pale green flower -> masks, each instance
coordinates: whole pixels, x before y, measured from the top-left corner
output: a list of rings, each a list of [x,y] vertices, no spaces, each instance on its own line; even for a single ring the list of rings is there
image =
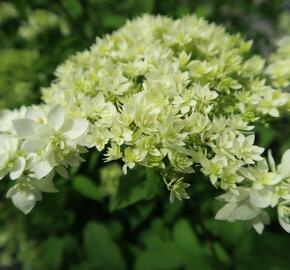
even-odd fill
[[[185,189],[189,187],[191,185],[189,184],[184,182],[183,179],[184,178],[180,178],[176,180],[172,180],[168,185],[168,189],[170,190],[170,201],[172,204],[175,200],[175,198],[181,201],[181,200],[186,199],[190,199],[190,198]]]
[[[246,137],[242,134],[239,134],[239,135],[234,142],[233,147],[233,152],[238,158],[243,160],[248,164],[252,164],[256,161],[259,161],[263,159],[260,155],[264,152],[264,148],[253,145],[254,143],[255,135],[253,134]]]
[[[124,174],[128,173],[127,172],[127,168],[129,168],[131,169],[135,167],[136,163],[141,162],[144,160],[146,153],[142,152],[137,148],[126,147],[124,151],[124,156],[122,160],[123,160],[125,164],[124,163],[123,170]]]
[[[201,170],[205,175],[209,176],[211,182],[214,186],[216,184],[217,180],[223,176],[224,169],[227,165],[227,160],[217,155],[214,158],[210,159],[206,158],[208,157],[203,156],[201,160],[201,166],[202,166]]]
[[[108,148],[106,153],[105,154],[105,161],[108,162],[113,160],[117,160],[123,157],[123,153],[122,155],[119,145],[115,144],[117,143],[112,143]]]

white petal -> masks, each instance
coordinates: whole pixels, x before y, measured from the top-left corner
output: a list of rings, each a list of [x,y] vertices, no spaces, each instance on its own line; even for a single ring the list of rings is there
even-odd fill
[[[269,206],[270,206],[272,199],[273,195],[271,191],[267,190],[263,190],[255,191],[255,190],[251,192],[249,198],[250,198],[250,202],[255,206],[261,208],[265,208]]]
[[[220,220],[227,220],[232,214],[237,207],[237,204],[235,203],[228,203],[224,205],[217,213],[215,217],[215,219]]]
[[[254,181],[255,181],[255,176],[252,174],[253,173],[246,168],[243,168],[243,166],[239,171],[242,175],[243,176],[248,179]]]
[[[23,171],[24,171],[26,162],[24,157],[19,157],[15,160],[14,165],[9,175],[12,180],[14,180],[18,178],[22,175]]]
[[[256,134],[252,134],[248,136],[247,135],[246,139],[248,143],[252,145],[253,143],[254,145],[255,135]],[[261,149],[263,149],[262,147]]]
[[[262,221],[258,218],[256,218],[252,221],[252,225],[254,229],[255,229],[258,234],[262,234],[263,231],[265,226],[264,225]]]
[[[13,126],[18,135],[18,136],[23,137],[27,137],[32,136],[35,134],[36,124],[37,123],[32,120],[28,119],[17,119],[13,120]]]
[[[272,172],[276,172],[276,167],[274,159],[272,155],[272,151],[270,150],[269,149],[267,158],[269,166]]]
[[[78,138],[85,134],[88,129],[88,121],[83,119],[74,119],[66,122],[65,125],[64,135],[69,139],[73,140]]]
[[[59,192],[58,191],[55,186],[53,182],[51,177],[50,176],[54,174],[52,173],[47,176],[47,177],[40,179],[34,181],[34,185],[38,187],[37,188],[42,192],[46,192],[51,193]]]
[[[57,169],[56,170],[59,175],[65,178],[69,178],[69,175],[67,169],[63,166],[59,166],[55,168]]]
[[[36,190],[32,190],[28,188],[27,190],[20,188],[17,187],[19,186],[13,186],[7,193],[7,197],[11,197],[13,204],[20,210],[25,214],[27,214],[32,210],[35,205],[36,201],[41,200],[41,194],[40,192]]]
[[[278,219],[281,226],[286,232],[290,233],[290,222],[289,217],[285,216],[287,217],[283,218],[284,216],[284,205],[279,205],[278,208]]]
[[[33,168],[32,168],[34,172],[37,179],[40,179],[46,176],[53,170],[54,164],[54,159],[52,154],[50,154],[46,159],[39,161],[41,162],[35,162],[37,163],[33,164]]]
[[[282,177],[289,177],[290,175],[290,149],[288,149],[283,155],[282,157],[281,164],[279,168],[279,172],[284,176]]]
[[[279,216],[278,219],[281,226],[286,232],[290,233],[290,224],[285,221],[284,219]]]
[[[54,130],[58,131],[62,126],[64,122],[64,114],[62,108],[59,106],[55,106],[49,113],[47,118],[48,122],[48,123]]]
[[[39,138],[35,137],[31,137],[31,138],[26,139],[22,145],[21,148],[25,151],[29,153],[34,153],[36,152],[45,146],[46,142],[46,140]]]
[[[40,110],[40,108],[36,107],[31,107],[27,109],[26,115],[25,117],[29,119],[33,120],[37,122],[40,120],[44,120],[45,118],[44,114]]]
[[[17,184],[15,185],[8,190],[6,194],[6,198],[10,198],[17,192],[18,186]]]
[[[49,125],[43,124],[45,125],[38,125],[36,129],[36,132],[38,137],[43,139],[48,138],[54,134],[54,132],[53,127],[52,129]]]
[[[221,200],[227,202],[238,202],[242,201],[246,198],[247,198],[249,194],[249,190],[244,188],[238,188],[234,191],[236,192],[229,191],[217,197],[218,200]]]
[[[232,220],[250,220],[256,217],[259,213],[258,211],[248,205],[241,205],[234,211],[231,217]]]
[[[35,199],[33,195],[28,195],[24,192],[19,192],[12,196],[12,201],[15,206],[25,214],[27,214],[34,208],[35,204]]]

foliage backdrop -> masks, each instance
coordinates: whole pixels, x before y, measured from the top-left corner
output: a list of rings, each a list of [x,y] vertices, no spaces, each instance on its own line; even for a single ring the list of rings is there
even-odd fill
[[[217,193],[202,176],[195,175],[192,200],[170,204],[167,192],[158,185],[158,176],[151,170],[135,170],[119,179],[120,171],[118,164],[104,165],[98,153],[87,153],[89,162],[70,171],[70,180],[58,179],[60,194],[46,195],[46,199],[38,205],[32,213],[25,216],[12,206],[10,201],[4,199],[0,201],[0,269],[46,270],[67,269],[74,270],[105,269],[275,269],[289,269],[290,262],[287,247],[290,242],[290,237],[274,222],[261,237],[241,223],[230,223],[214,220],[214,214],[219,207],[219,203],[212,199]],[[290,3],[281,0],[269,1],[264,0],[244,1],[211,0],[207,1],[147,0],[128,0],[124,1],[106,0],[58,0],[54,1],[42,0],[14,0],[0,3],[0,109],[11,108],[39,101],[41,87],[47,86],[54,77],[53,73],[57,65],[65,60],[69,55],[89,47],[95,41],[95,37],[111,32],[123,25],[126,20],[145,13],[168,15],[175,18],[193,13],[225,26],[229,32],[240,32],[248,39],[255,39],[256,52],[266,55],[272,48],[276,38],[289,30],[290,17],[287,11],[290,7]],[[271,146],[277,158],[290,144],[289,119],[282,119],[272,125],[258,127],[260,145],[266,147]],[[32,28],[33,20],[37,21],[41,28]],[[1,195],[7,188],[2,181]]]

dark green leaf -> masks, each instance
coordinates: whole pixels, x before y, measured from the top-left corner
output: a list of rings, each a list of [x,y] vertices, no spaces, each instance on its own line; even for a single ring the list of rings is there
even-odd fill
[[[174,270],[183,267],[185,263],[185,259],[182,251],[177,246],[170,242],[164,242],[158,244],[142,253],[139,256],[138,255],[134,270],[149,270],[147,269],[154,270]]]
[[[97,269],[104,270],[102,269],[119,270],[126,269],[125,263],[123,259],[119,248],[116,244],[111,238],[111,236],[108,230],[104,225],[95,222],[91,222],[86,225],[83,233],[84,241],[84,247],[86,255],[91,265],[95,267],[92,269]]]
[[[259,145],[263,147],[268,147],[271,143],[275,137],[276,136],[276,132],[273,128],[269,127],[267,127],[259,125],[256,129],[256,130],[258,134],[259,141]]]
[[[161,181],[157,173],[154,172],[153,169],[148,169],[146,170],[142,168],[137,168],[129,171],[127,175],[121,177],[119,184],[118,192],[112,198],[110,202],[110,209],[113,210],[121,209],[133,204],[141,200],[146,200],[151,199],[157,195],[160,190],[159,185]]]
[[[93,200],[100,201],[101,201],[104,195],[104,194],[100,188],[89,178],[85,176],[78,176],[74,178],[73,183],[73,187],[80,193],[85,197]]]
[[[173,231],[174,237],[174,239],[177,245],[185,252],[189,254],[196,255],[198,255],[201,251],[199,244],[194,232],[193,231],[189,222],[184,219],[180,219],[176,224]]]
[[[109,14],[103,18],[103,26],[109,28],[118,28],[122,26],[126,21],[126,17],[125,16],[117,15],[109,15]]]
[[[61,268],[63,260],[63,248],[62,239],[54,237],[51,237],[42,244],[40,248],[40,255],[42,259],[42,261],[46,269],[56,270]]]

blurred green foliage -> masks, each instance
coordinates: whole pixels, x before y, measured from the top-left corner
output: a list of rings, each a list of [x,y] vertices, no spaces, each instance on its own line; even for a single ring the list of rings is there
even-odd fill
[[[0,199],[0,269],[47,270],[67,269],[71,270],[118,269],[154,270],[197,269],[267,269],[272,270],[289,269],[290,263],[287,246],[290,242],[290,237],[274,222],[261,237],[241,223],[229,223],[214,220],[214,215],[220,204],[213,199],[218,193],[202,175],[192,175],[194,186],[190,201],[169,203],[168,192],[160,187],[160,176],[150,169],[135,169],[123,177],[118,163],[104,165],[97,152],[87,153],[89,162],[70,171],[70,180],[58,179],[57,183],[61,193],[48,195],[29,216],[25,216],[12,206],[9,200]],[[280,31],[289,32],[289,13],[290,3],[282,0],[258,0],[250,1],[210,0],[206,1],[184,0],[128,0],[124,1],[108,0],[13,0],[0,3],[0,109],[18,107],[24,104],[30,104],[38,101],[41,87],[46,86],[53,78],[53,72],[58,64],[65,60],[68,55],[88,47],[93,43],[96,37],[108,33],[122,26],[126,20],[144,13],[160,14],[175,17],[193,13],[203,16],[214,22],[224,24],[230,32],[240,31],[246,38],[255,39],[255,51],[262,54],[268,53]],[[271,146],[277,156],[290,145],[289,119],[284,118],[269,127],[261,126],[257,128],[260,144],[265,147]],[[18,29],[27,25],[32,14],[39,9],[45,11],[42,19],[42,31],[23,37]],[[50,13],[57,17],[61,23],[44,26]],[[0,189],[1,195],[6,191],[9,183],[2,182]]]
[[[0,109],[18,107],[25,104],[36,101],[39,95],[36,87],[42,79],[41,68],[41,63],[39,55],[37,51],[25,49],[5,49],[0,51],[0,84],[1,94]]]

